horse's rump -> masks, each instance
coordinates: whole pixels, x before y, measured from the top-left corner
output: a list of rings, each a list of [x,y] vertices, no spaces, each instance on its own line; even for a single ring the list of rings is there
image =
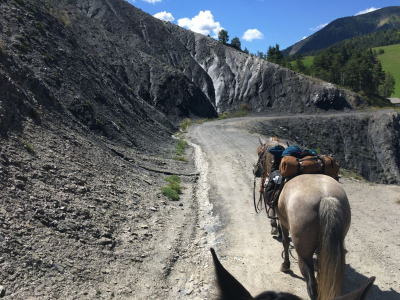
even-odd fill
[[[350,208],[347,197],[341,185],[335,180],[329,176],[318,174],[305,174],[298,176],[287,182],[281,194],[276,211],[282,225],[291,231],[292,240],[299,257],[310,261],[314,252],[318,251],[318,267],[317,271],[318,287],[318,299],[331,299],[341,294],[343,284],[345,263],[344,238],[349,228],[351,219],[350,212]]]

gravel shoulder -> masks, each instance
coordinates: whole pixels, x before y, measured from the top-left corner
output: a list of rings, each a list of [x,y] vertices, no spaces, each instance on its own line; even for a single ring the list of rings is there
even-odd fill
[[[212,216],[218,220],[215,224],[214,236],[207,240],[209,246],[213,246],[226,268],[232,272],[253,295],[268,289],[293,293],[305,299],[308,298],[304,282],[296,261],[292,258],[292,274],[285,274],[280,272],[282,244],[269,235],[269,222],[264,212],[256,214],[253,207],[252,196],[253,177],[251,170],[256,158],[255,151],[258,145],[258,135],[247,131],[248,122],[257,122],[257,118],[239,118],[212,122],[191,126],[189,133],[190,140],[200,146],[207,163],[207,181],[209,185],[208,198],[212,207]],[[375,184],[350,178],[342,178],[341,182],[349,198],[352,209],[352,223],[346,239],[347,256],[345,286],[345,292],[349,292],[360,286],[371,276],[377,276],[370,299],[400,299],[400,284],[399,280],[400,270],[400,229],[397,225],[400,215],[400,186]],[[211,265],[211,255],[203,257],[207,266]],[[208,300],[215,296],[215,291],[210,287]],[[292,249],[293,258],[296,258],[296,250]],[[212,275],[212,269],[208,274]]]

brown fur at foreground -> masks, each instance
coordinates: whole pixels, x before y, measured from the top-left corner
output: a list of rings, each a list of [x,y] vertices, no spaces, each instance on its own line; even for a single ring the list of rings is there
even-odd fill
[[[271,291],[266,291],[262,293],[254,298],[251,295],[242,284],[233,277],[222,265],[218,259],[214,250],[211,247],[210,251],[211,251],[215,267],[215,270],[217,278],[217,282],[220,292],[220,300],[248,300],[252,299],[261,300],[301,300],[301,298],[289,293],[279,293]],[[364,286],[349,294],[331,299],[334,300],[365,300],[369,290],[371,287],[376,277],[371,277]]]

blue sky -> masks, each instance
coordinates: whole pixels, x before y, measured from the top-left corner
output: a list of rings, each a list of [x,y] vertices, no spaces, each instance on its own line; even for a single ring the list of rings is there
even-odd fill
[[[400,2],[391,0],[353,0],[319,1],[315,0],[307,1],[292,0],[286,1],[256,0],[134,0],[126,0],[135,6],[150,14],[194,31],[215,36],[221,28],[227,30],[230,38],[239,37],[243,50],[246,46],[249,51],[254,53],[258,51],[266,52],[270,45],[279,44],[282,50],[298,41],[312,34],[323,26],[340,17],[353,16],[362,12],[390,6],[398,6]]]

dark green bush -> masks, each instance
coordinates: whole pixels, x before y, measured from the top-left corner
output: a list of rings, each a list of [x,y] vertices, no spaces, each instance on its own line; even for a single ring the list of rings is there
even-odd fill
[[[163,194],[172,200],[179,200],[179,195],[176,190],[175,190],[168,186],[164,187],[162,187],[161,190]]]

